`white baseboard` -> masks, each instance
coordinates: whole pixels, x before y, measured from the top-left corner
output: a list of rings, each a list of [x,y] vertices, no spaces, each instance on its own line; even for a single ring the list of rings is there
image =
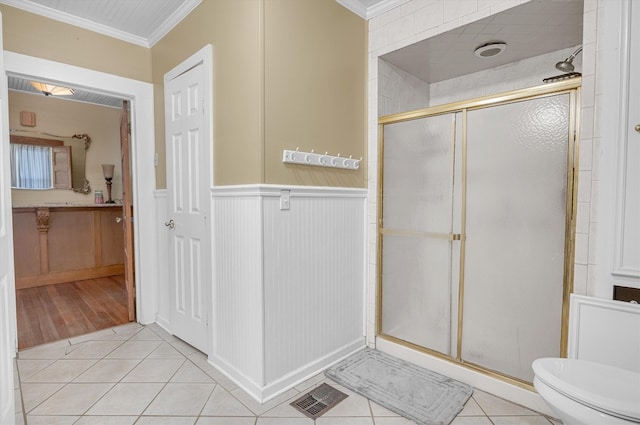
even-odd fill
[[[156,314],[156,323],[162,328],[169,333],[172,334],[171,330],[170,329],[170,323],[168,319],[158,314],[157,316]]]
[[[334,364],[365,347],[364,337],[353,342],[308,364],[273,382],[266,385],[261,385],[255,382],[232,365],[223,359],[210,356],[208,362],[236,384],[240,388],[260,403],[265,403],[303,382],[322,372]]]

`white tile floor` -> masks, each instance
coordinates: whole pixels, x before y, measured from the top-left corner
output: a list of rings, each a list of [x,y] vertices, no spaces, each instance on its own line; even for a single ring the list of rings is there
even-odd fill
[[[288,404],[313,387],[325,381],[323,374],[315,377],[267,403],[260,405],[206,362],[205,355],[154,325],[130,324],[21,351],[16,362],[16,423],[28,425],[294,425],[314,424],[313,420],[307,418]],[[537,413],[480,391],[476,390],[464,409],[453,421],[452,425],[545,425],[561,423]],[[314,421],[319,425],[409,425],[413,423],[328,380],[331,385],[348,394],[348,398]]]

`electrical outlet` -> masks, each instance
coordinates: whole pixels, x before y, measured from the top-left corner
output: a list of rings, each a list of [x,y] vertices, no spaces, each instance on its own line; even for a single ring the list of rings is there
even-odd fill
[[[280,199],[280,210],[289,210],[290,208],[290,190],[281,190]]]

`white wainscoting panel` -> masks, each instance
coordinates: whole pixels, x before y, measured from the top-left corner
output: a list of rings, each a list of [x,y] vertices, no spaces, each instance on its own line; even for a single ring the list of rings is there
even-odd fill
[[[592,361],[630,370],[640,373],[640,305],[572,294],[570,305],[568,352],[567,357],[572,358]]]
[[[209,361],[217,367],[260,402],[267,401],[364,346],[365,234],[366,189],[262,185],[214,187],[212,199],[214,263],[214,323],[212,328],[214,345]],[[287,209],[281,209],[281,193],[284,189],[290,196]]]
[[[263,356],[263,334],[261,326],[263,318],[262,245],[261,201],[260,197],[235,192],[237,196],[217,196],[218,192],[214,189],[212,202],[213,238],[212,249],[214,261],[213,266],[214,285],[212,293],[213,303],[211,328],[213,341],[211,354],[208,359],[231,378],[242,388],[251,394],[255,394],[264,385]]]
[[[157,277],[157,301],[156,322],[166,330],[170,332],[170,286],[168,269],[169,229],[163,224],[168,220],[167,213],[167,193],[166,189],[154,190],[155,212],[156,212],[155,223],[155,227],[157,231],[156,258],[156,262],[158,270]]]
[[[364,198],[338,196],[334,193],[307,193],[291,190],[290,210],[279,210],[280,196],[266,196],[263,203],[264,213],[265,357],[266,381],[270,383],[334,351],[350,345],[357,341],[363,344],[364,290],[363,286],[364,254]]]

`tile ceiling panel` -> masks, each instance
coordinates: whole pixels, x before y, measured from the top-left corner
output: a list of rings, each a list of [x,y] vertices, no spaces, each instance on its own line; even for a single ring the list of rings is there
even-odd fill
[[[382,56],[383,59],[429,83],[446,80],[551,52],[582,45],[583,0],[564,0],[560,1],[540,0],[533,0],[527,3],[403,48]],[[474,50],[485,43],[497,41],[507,42],[507,48],[501,55],[489,58],[479,58],[474,55]]]

